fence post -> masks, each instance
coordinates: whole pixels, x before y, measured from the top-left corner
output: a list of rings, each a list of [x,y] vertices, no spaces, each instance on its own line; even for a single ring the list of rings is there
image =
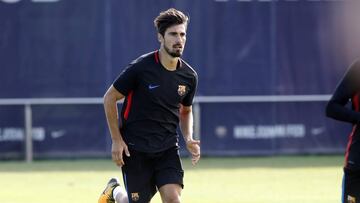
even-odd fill
[[[200,140],[201,134],[200,136],[201,132],[201,125],[200,127],[201,119],[200,117],[201,113],[200,104],[199,102],[195,102],[193,107],[194,123],[194,137],[196,140]]]
[[[25,105],[25,157],[27,163],[31,163],[33,160],[33,152],[32,133],[32,112],[31,105],[32,104],[28,103],[26,104]]]

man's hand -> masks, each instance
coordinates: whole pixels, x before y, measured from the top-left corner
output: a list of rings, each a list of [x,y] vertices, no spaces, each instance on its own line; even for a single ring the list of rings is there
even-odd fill
[[[130,152],[129,154],[128,148],[126,144],[123,140],[113,140],[112,145],[112,159],[116,164],[117,166],[121,167],[125,164],[123,158],[123,154],[124,152],[126,156],[130,157]]]
[[[198,140],[191,140],[193,139],[186,141],[186,145],[188,150],[190,153],[192,157],[191,161],[194,166],[200,159],[200,141]]]

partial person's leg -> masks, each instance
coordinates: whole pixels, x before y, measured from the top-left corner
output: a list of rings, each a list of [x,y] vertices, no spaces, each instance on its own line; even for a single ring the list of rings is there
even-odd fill
[[[117,203],[128,203],[128,200],[126,191],[121,187],[117,178],[111,178],[107,184],[106,188],[104,190],[100,196],[98,203],[115,203],[115,199]]]
[[[113,192],[113,196],[116,201],[116,203],[128,203],[128,198],[127,193],[123,187],[119,186],[115,187],[117,188],[114,188]]]
[[[155,174],[157,189],[158,187],[163,203],[180,203],[181,192],[183,187],[183,177],[184,173],[181,162],[179,152],[177,147],[174,147],[163,152],[161,157],[157,158],[155,169]]]
[[[343,189],[342,202],[345,203],[360,203],[360,171],[356,171],[347,169],[344,169],[343,185]]]
[[[130,150],[131,157],[125,157],[124,160],[125,164],[122,168],[123,178],[125,186],[127,193],[129,203],[149,203],[153,196],[157,192],[155,182],[153,176],[154,170],[152,160],[146,153],[138,152],[139,151]]]
[[[180,203],[181,201],[181,194],[182,188],[180,185],[176,184],[166,184],[166,185],[161,186],[159,190],[161,197],[163,203]]]

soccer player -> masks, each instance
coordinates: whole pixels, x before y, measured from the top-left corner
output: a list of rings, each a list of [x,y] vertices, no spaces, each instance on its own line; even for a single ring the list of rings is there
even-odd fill
[[[359,129],[360,117],[360,62],[358,59],[350,66],[337,87],[326,107],[326,115],[338,120],[350,123],[353,125],[352,131],[349,136],[349,139],[346,150],[343,183],[343,192],[342,203],[360,203],[360,133]],[[347,108],[346,105],[350,100],[352,108]]]
[[[104,96],[104,105],[108,124],[112,140],[112,159],[122,170],[126,192],[120,187],[116,178],[111,179],[99,199],[99,203],[114,202],[122,203],[126,202],[149,203],[158,189],[163,203],[179,203],[181,192],[183,188],[183,171],[179,154],[177,127],[180,126],[186,146],[192,157],[192,164],[195,165],[200,160],[200,140],[193,140],[193,122],[192,105],[197,86],[197,74],[181,57],[185,46],[188,17],[178,10],[172,8],[162,12],[155,18],[154,23],[158,33],[157,37],[160,44],[160,49],[143,55],[131,62],[117,78]],[[116,102],[125,98],[121,113],[121,123],[119,129]]]

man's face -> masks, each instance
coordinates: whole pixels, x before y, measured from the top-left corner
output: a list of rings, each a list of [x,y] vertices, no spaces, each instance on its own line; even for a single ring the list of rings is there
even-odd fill
[[[170,56],[175,57],[180,57],[182,54],[185,46],[186,38],[186,25],[184,24],[178,24],[180,25],[176,25],[169,27],[165,32],[163,37],[160,33],[159,35],[159,39],[161,43],[161,45]]]

